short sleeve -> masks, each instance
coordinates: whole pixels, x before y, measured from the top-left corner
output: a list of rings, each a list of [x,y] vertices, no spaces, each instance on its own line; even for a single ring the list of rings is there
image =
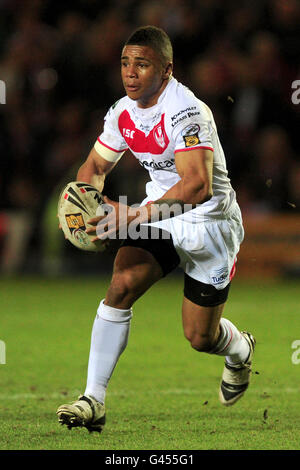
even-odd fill
[[[117,117],[114,111],[115,104],[109,110],[106,115],[104,119],[104,126],[103,131],[97,139],[95,143],[94,147],[99,154],[105,159],[112,162],[117,162],[128,148],[128,147],[124,139],[119,130],[118,125]]]
[[[213,131],[211,112],[206,105],[198,100],[195,100],[194,103],[187,107],[181,115],[177,123],[173,126],[172,135],[173,142],[175,143],[175,147],[174,152],[185,151],[197,148],[209,149],[213,151],[212,135]]]

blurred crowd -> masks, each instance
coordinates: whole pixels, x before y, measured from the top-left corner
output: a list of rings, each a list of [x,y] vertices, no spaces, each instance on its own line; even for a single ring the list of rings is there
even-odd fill
[[[292,88],[295,81],[300,79],[299,47],[300,4],[298,0],[169,0],[0,0],[0,78],[6,85],[6,103],[0,105],[0,240],[4,239],[8,229],[14,222],[17,238],[27,241],[22,249],[38,252],[43,239],[43,218],[52,197],[63,184],[75,176],[77,168],[86,157],[102,129],[104,116],[108,108],[124,94],[119,73],[120,54],[123,43],[137,26],[151,24],[161,27],[169,34],[174,46],[174,76],[210,106],[213,111],[228,164],[231,179],[244,214],[255,213],[300,211],[300,160],[298,140],[300,108],[300,94]],[[107,179],[106,192],[112,199],[127,193],[129,203],[136,203],[144,197],[144,184],[148,176],[129,153]]]

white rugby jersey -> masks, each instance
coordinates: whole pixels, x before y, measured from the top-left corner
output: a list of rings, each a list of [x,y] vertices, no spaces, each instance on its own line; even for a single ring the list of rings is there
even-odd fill
[[[216,126],[212,113],[208,106],[196,97],[189,89],[178,82],[175,78],[171,78],[168,84],[155,105],[149,108],[140,108],[135,101],[126,96],[117,101],[109,110],[105,117],[105,122],[103,131],[95,143],[95,149],[104,159],[114,162],[118,161],[125,151],[129,149],[139,162],[149,173],[151,180],[146,185],[146,193],[149,200],[156,200],[163,196],[166,192],[181,179],[176,170],[175,161],[175,153],[200,148],[209,149],[214,152],[213,167],[213,197],[208,201],[179,217],[187,221],[195,222],[204,216],[213,217],[218,217],[227,212],[235,201],[235,193],[228,178],[224,153],[218,137]]]

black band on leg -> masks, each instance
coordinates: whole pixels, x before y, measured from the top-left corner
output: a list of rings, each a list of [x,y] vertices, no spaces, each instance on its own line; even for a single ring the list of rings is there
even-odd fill
[[[223,289],[219,290],[210,284],[206,284],[196,280],[185,274],[184,279],[184,296],[189,300],[197,305],[207,307],[213,307],[221,304],[226,302],[228,295],[230,287],[230,283]]]

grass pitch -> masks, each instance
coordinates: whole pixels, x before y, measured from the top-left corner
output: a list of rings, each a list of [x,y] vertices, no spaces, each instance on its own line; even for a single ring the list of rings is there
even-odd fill
[[[198,353],[191,348],[183,336],[180,311],[182,295],[182,280],[175,277],[160,281],[135,305],[129,343],[114,372],[107,394],[107,426],[102,434],[90,434],[84,429],[75,428],[70,431],[58,424],[55,411],[64,402],[73,401],[85,386],[91,329],[98,303],[104,296],[108,280],[91,278],[76,279],[1,279],[1,319],[0,338],[6,344],[6,364],[0,364],[0,450],[80,450],[84,449],[105,450],[191,450],[218,449],[241,450],[300,449],[300,364],[292,363],[292,342],[300,339],[299,318],[299,282],[251,283],[234,282],[224,316],[232,320],[239,328],[251,331],[258,338],[251,385],[246,395],[234,407],[224,408],[218,401],[218,388],[223,367],[223,358]]]

